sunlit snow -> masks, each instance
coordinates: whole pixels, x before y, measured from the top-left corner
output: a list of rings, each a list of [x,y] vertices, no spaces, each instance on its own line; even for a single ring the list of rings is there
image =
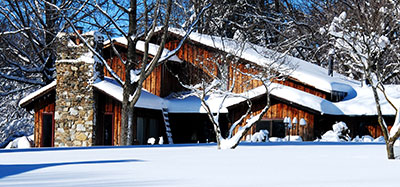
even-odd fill
[[[398,186],[398,178],[392,176],[399,172],[400,162],[386,160],[385,144],[369,143],[351,143],[277,142],[272,143],[243,144],[233,150],[217,150],[215,144],[159,146],[72,148],[52,149],[39,149],[0,151],[0,186],[125,186],[277,186],[281,187],[292,186],[304,186],[308,187],[325,186],[350,186],[355,187]]]

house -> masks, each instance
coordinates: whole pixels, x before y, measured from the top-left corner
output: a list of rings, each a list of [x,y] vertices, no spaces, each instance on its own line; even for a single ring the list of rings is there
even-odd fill
[[[96,67],[94,55],[82,44],[71,43],[70,36],[66,35],[60,38],[62,45],[58,49],[59,58],[56,63],[57,77],[55,81],[29,95],[20,101],[20,106],[35,111],[35,145],[39,147],[57,146],[119,145],[121,129],[121,114],[122,88],[112,77],[105,67]],[[214,133],[205,111],[201,106],[200,100],[192,96],[178,97],[185,94],[185,90],[180,84],[175,75],[187,71],[185,79],[197,80],[197,76],[206,76],[203,70],[197,67],[199,63],[206,64],[214,57],[220,55],[233,55],[239,58],[238,66],[242,72],[258,72],[248,67],[263,67],[273,62],[269,55],[274,52],[256,45],[246,43],[242,44],[230,39],[221,40],[220,38],[196,33],[192,33],[177,54],[166,63],[157,67],[144,83],[142,94],[135,107],[134,144],[147,144],[147,139],[152,137],[167,143],[189,143],[215,141]],[[285,56],[286,65],[294,68],[285,81],[277,81],[272,84],[274,88],[271,94],[271,106],[263,120],[251,129],[249,135],[266,128],[274,136],[281,137],[286,135],[284,120],[287,116],[293,121],[296,117],[297,121],[289,133],[302,136],[304,140],[313,140],[331,127],[335,121],[343,121],[347,123],[353,136],[368,134],[376,137],[380,135],[376,120],[376,111],[372,93],[368,87],[339,74],[329,77],[326,69],[293,57]],[[254,104],[251,111],[258,113],[265,103],[265,91],[259,82],[241,74],[231,74],[231,80],[239,81],[233,92],[250,97]],[[96,45],[94,33],[87,33],[85,38],[101,51],[108,64],[120,77],[124,77],[124,66],[110,47],[111,41],[123,54],[126,49],[126,40],[119,38]],[[243,100],[233,100],[224,105],[222,109],[223,117],[219,119],[224,135],[233,121],[239,118],[246,109]],[[185,34],[180,29],[170,29],[165,51],[174,49]],[[395,111],[382,99],[383,112],[388,123],[394,119]],[[400,102],[400,86],[388,86],[389,94]],[[211,110],[216,113],[219,109],[219,97],[210,97],[208,102],[213,103]],[[143,54],[143,45],[139,42],[136,48],[138,54]],[[150,44],[150,58],[159,46]],[[159,38],[156,34],[151,42],[156,43]],[[246,81],[246,87],[242,86]]]

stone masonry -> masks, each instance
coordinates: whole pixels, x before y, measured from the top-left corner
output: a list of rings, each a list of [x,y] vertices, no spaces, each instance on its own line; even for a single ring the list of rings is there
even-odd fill
[[[94,104],[94,95],[91,83],[93,81],[94,71],[94,62],[92,53],[89,50],[84,44],[76,45],[72,44],[69,35],[59,36],[60,44],[57,50],[58,57],[56,62],[57,82],[56,86],[55,121],[55,133],[54,146],[57,147],[82,146],[91,146],[94,142],[94,127],[95,121],[94,117],[95,113]],[[86,36],[90,44],[93,44],[93,36]]]

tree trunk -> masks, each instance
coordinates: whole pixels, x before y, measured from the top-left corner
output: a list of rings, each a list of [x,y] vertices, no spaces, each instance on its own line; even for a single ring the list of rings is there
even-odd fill
[[[123,96],[121,120],[121,136],[119,141],[120,145],[133,145],[133,134],[131,127],[133,124],[133,111],[134,105],[131,106],[129,99],[134,89],[134,85],[131,82],[130,71],[135,68],[136,54],[136,44],[131,37],[136,35],[137,30],[136,13],[136,0],[130,0],[129,24],[128,38],[128,45],[127,58],[125,72],[125,83],[123,87]]]
[[[48,85],[52,80],[53,82],[53,78],[54,70],[51,70],[54,68],[56,57],[54,50],[50,45],[53,41],[55,37],[56,29],[56,24],[57,18],[58,16],[56,11],[55,8],[45,3],[45,19],[46,23],[45,28],[45,45],[46,45],[44,53],[48,58],[48,60],[44,62],[45,64],[45,68],[43,72],[43,79]],[[47,2],[54,4],[56,4],[57,0],[47,0]]]
[[[392,141],[388,141],[387,143],[386,141],[386,147],[388,159],[395,159],[394,148],[394,143],[396,142]]]

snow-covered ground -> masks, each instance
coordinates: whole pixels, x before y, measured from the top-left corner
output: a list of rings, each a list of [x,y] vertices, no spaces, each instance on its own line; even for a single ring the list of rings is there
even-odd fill
[[[400,160],[390,161],[386,159],[385,144],[299,142],[285,143],[273,143],[241,144],[236,150],[217,150],[215,144],[186,145],[174,146],[164,145],[160,146],[116,147],[82,148],[0,150],[0,186],[159,186],[299,186],[363,186],[400,186],[397,175],[400,168]]]

